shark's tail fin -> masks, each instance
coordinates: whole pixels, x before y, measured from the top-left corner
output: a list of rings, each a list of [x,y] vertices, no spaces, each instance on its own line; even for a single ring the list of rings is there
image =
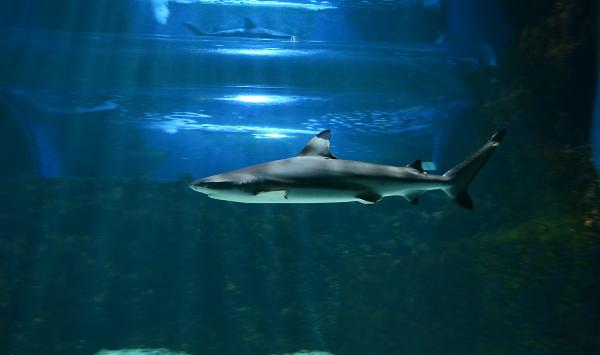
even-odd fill
[[[486,143],[471,156],[458,165],[447,172],[443,176],[448,178],[449,182],[449,187],[443,190],[446,194],[462,207],[472,210],[474,206],[467,190],[470,184],[480,170],[488,160],[502,140],[506,132],[505,128],[494,134],[487,143]]]
[[[203,32],[195,26],[190,23],[186,22],[182,24],[191,32],[195,35],[198,36],[205,36],[206,34],[207,33]]]

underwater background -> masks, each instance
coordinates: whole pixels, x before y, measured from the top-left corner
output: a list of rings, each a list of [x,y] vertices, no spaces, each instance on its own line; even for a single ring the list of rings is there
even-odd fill
[[[598,4],[592,0],[333,0],[329,1],[193,0],[27,0],[0,4],[0,354],[94,354],[102,349],[164,348],[191,354],[281,354],[313,349],[338,354],[600,354],[600,202],[598,182],[600,163],[600,102],[596,97],[598,50]],[[210,199],[187,188],[192,180],[261,162],[295,156],[315,133],[331,128],[332,152],[341,158],[402,166],[420,158],[438,175],[460,162],[502,127],[508,130],[505,140],[469,188],[476,210],[465,211],[439,191],[425,194],[417,207],[400,198],[387,198],[371,207],[357,203],[305,205],[238,204]],[[247,17],[259,27],[291,35],[290,40],[210,36],[197,38],[182,24],[189,23],[209,33],[243,27]]]

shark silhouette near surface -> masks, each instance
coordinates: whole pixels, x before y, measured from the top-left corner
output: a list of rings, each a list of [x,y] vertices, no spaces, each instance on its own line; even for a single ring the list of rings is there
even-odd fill
[[[295,36],[281,32],[259,27],[257,27],[255,23],[246,17],[244,20],[244,27],[227,30],[208,32],[201,31],[198,27],[186,22],[183,25],[187,28],[196,36],[205,36],[228,37],[256,38],[271,39],[279,39],[294,40]]]
[[[256,165],[194,181],[189,188],[215,199],[246,203],[318,203],[361,202],[367,204],[373,204],[388,196],[401,196],[414,204],[418,204],[420,195],[431,190],[441,190],[461,206],[467,209],[473,209],[473,203],[467,191],[469,185],[503,139],[506,132],[504,129],[494,134],[481,148],[461,163],[442,175],[428,175],[422,168],[420,159],[405,167],[389,166],[357,161],[337,159],[329,150],[331,131],[326,130],[313,137],[297,156]]]

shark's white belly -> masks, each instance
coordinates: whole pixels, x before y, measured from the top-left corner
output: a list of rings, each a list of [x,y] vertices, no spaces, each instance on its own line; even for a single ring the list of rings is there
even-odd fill
[[[247,194],[228,193],[216,194],[209,194],[209,197],[216,199],[244,203],[329,203],[352,202],[361,201],[356,198],[356,191],[342,190],[315,188],[291,188],[293,189],[266,192],[262,192],[255,195]]]
[[[255,195],[246,193],[241,193],[234,191],[228,191],[216,194],[209,194],[208,196],[214,199],[245,203],[331,203],[354,202],[369,203],[363,199],[357,197],[362,191],[335,189],[312,188],[291,188],[284,190],[262,192]],[[410,188],[398,186],[394,189],[390,188],[377,191],[382,197],[395,196],[408,196],[416,191],[422,192],[440,188],[431,184],[430,186],[416,186],[417,190]],[[375,188],[368,191],[376,192]]]

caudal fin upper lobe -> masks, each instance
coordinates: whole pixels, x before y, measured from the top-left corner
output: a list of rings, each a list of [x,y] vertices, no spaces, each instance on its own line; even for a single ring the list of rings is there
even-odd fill
[[[455,167],[446,172],[443,176],[448,178],[450,186],[443,191],[458,204],[463,207],[470,210],[474,210],[474,205],[471,198],[468,193],[468,188],[470,184],[500,144],[506,134],[506,130],[502,129],[497,132],[478,150],[468,158]]]

